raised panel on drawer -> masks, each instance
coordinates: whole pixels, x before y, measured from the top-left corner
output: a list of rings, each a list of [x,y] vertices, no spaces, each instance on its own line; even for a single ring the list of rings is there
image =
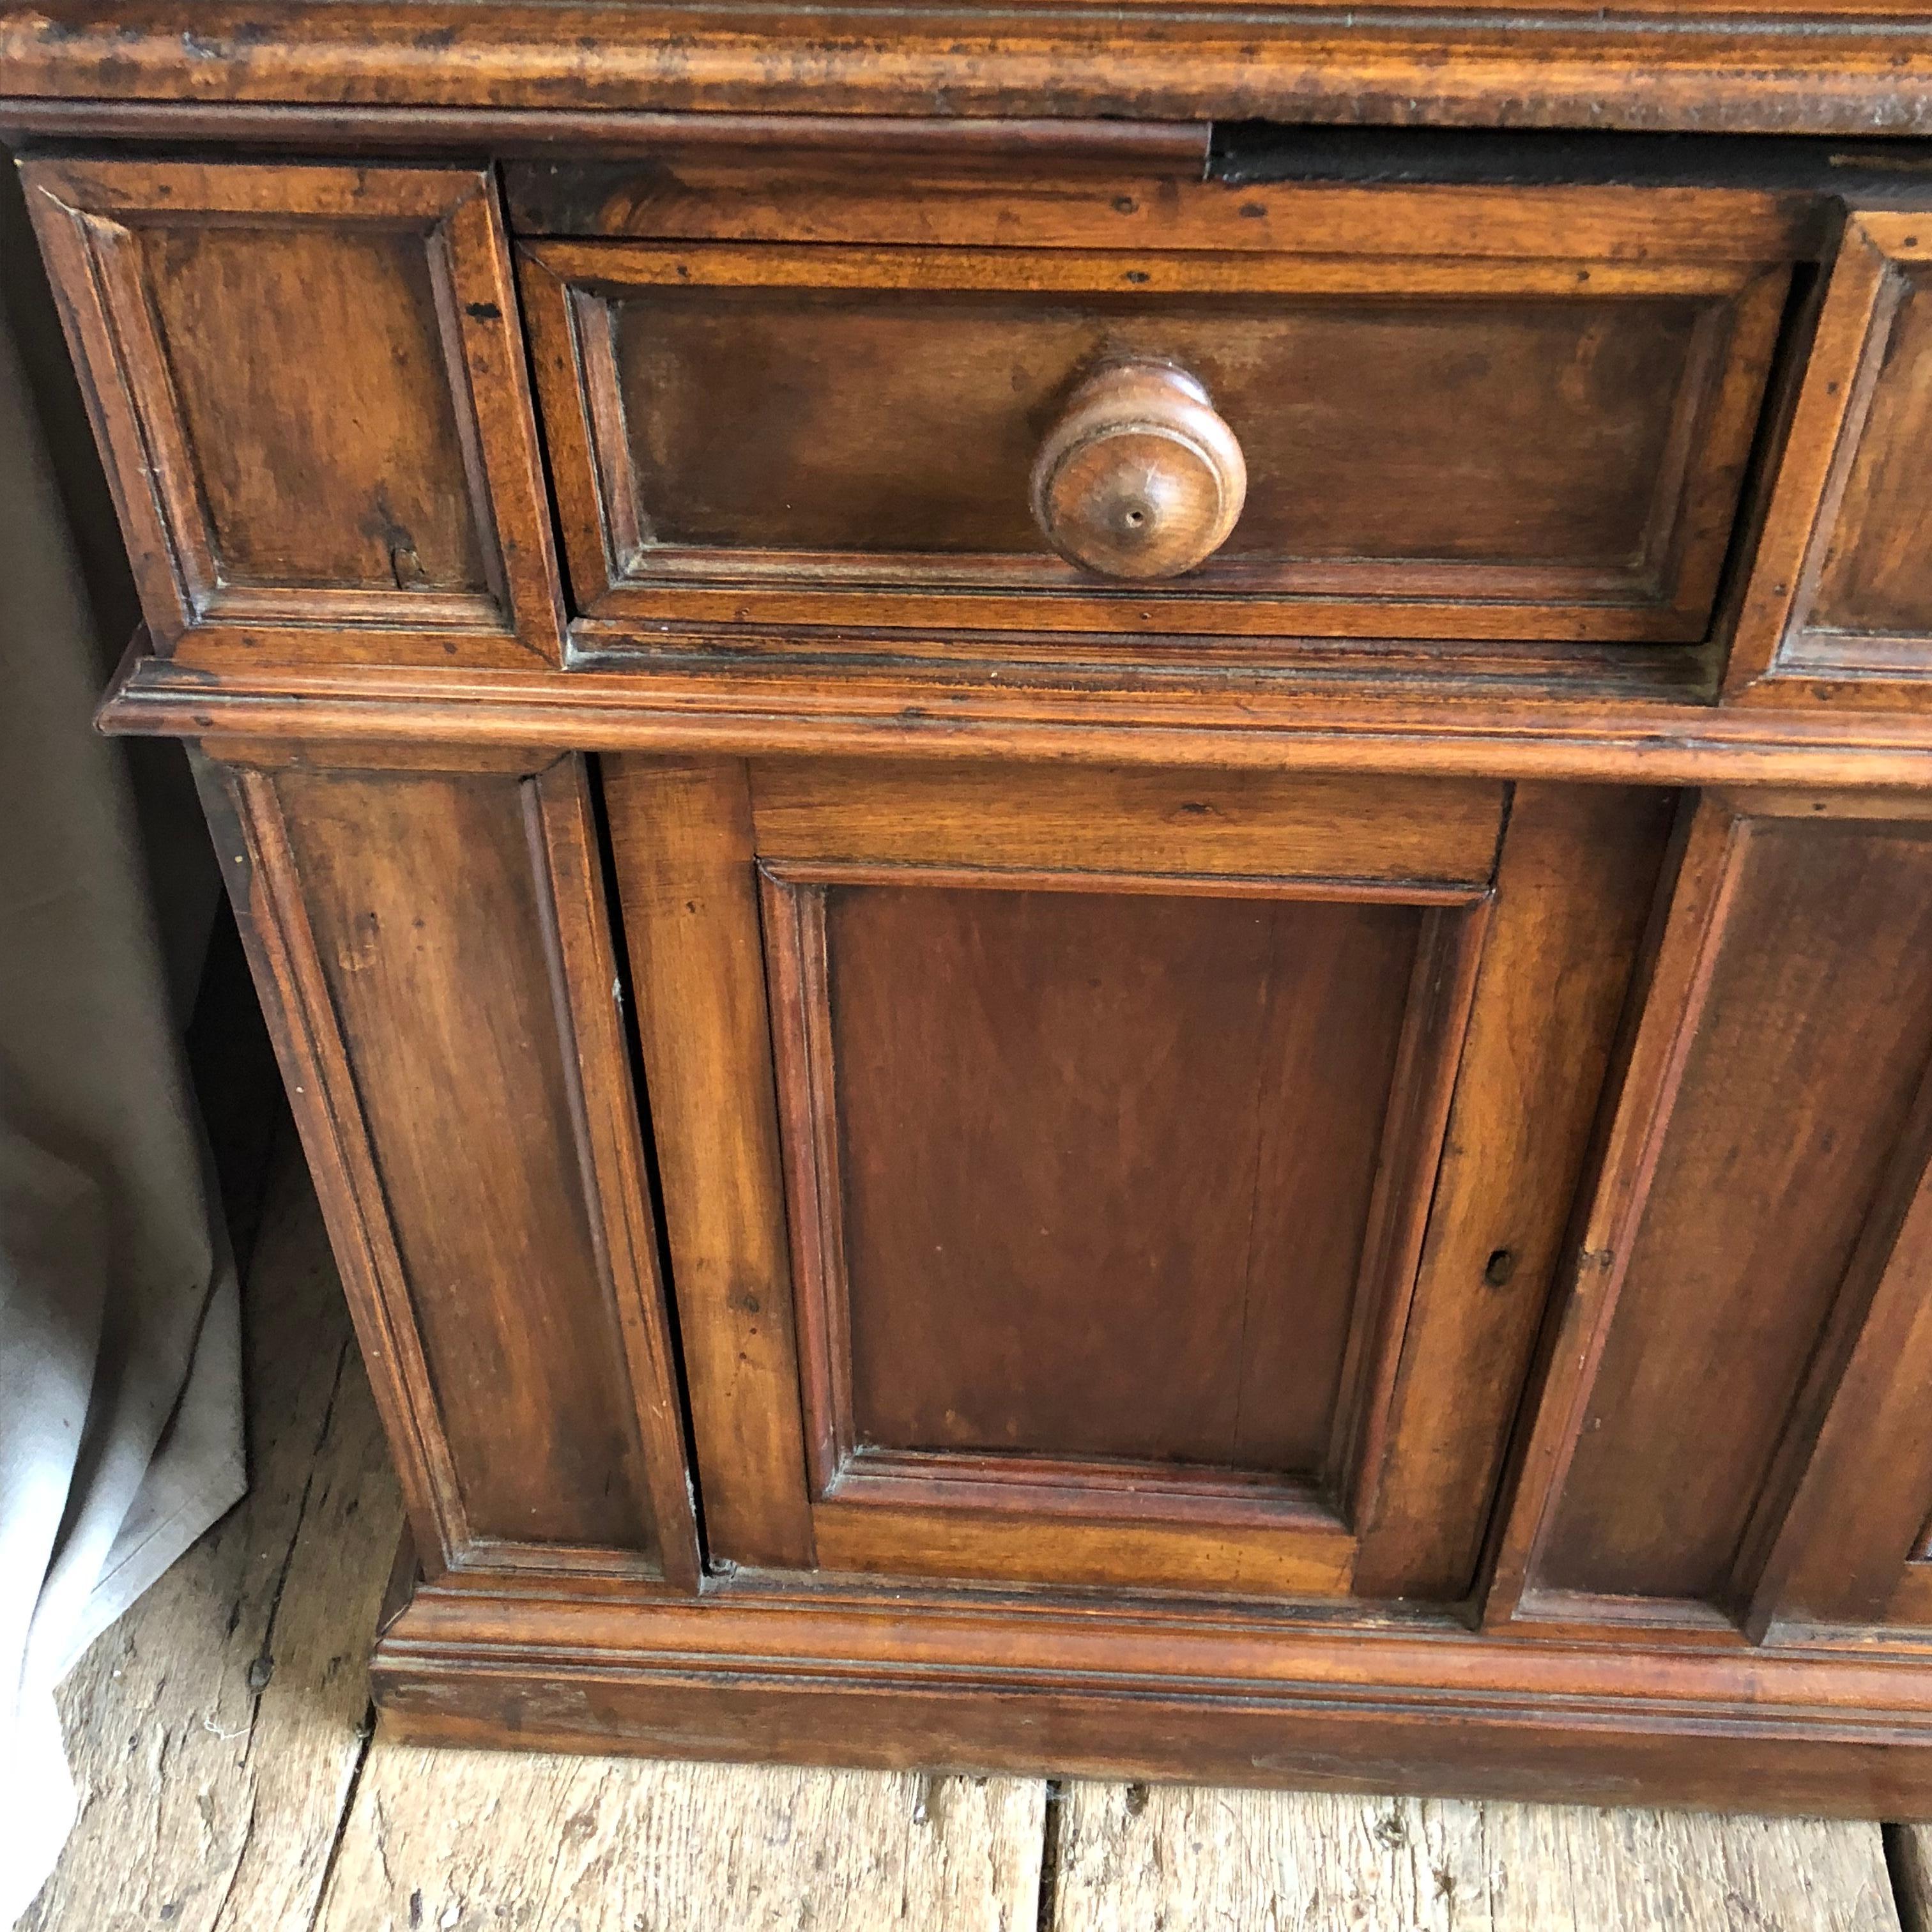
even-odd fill
[[[520,271],[585,643],[622,642],[649,622],[999,632],[1163,633],[1245,638],[1372,636],[1594,643],[1690,641],[1704,636],[1789,279],[1783,262],[1673,256],[1671,242],[1592,236],[1567,248],[1556,210],[1531,195],[1515,208],[1508,248],[1489,235],[1495,203],[1471,196],[1461,248],[1446,258],[1406,250],[1393,221],[1329,253],[1280,240],[1255,254],[526,241]],[[1178,582],[1120,583],[1063,561],[1031,520],[1029,469],[1069,394],[1094,370],[1124,358],[1178,363],[1201,380],[1246,453],[1247,504],[1220,551]],[[1307,220],[1336,225],[1312,189]]]
[[[101,440],[150,626],[162,648],[217,662],[241,646],[257,656],[526,664],[560,650],[548,524],[502,226],[490,178],[474,170],[46,160],[25,166],[30,200]]]
[[[451,754],[462,770],[320,767],[238,749],[233,781],[250,883],[243,901],[346,1281],[411,1492],[420,1546],[460,1565],[508,1564],[694,1576],[689,1505],[645,1175],[584,774],[574,758],[532,776],[487,754]]]
[[[1759,1633],[1798,1597],[1772,1574],[1792,1567],[1793,1503],[1822,1421],[1837,1406],[1870,1425],[1874,1399],[1895,1373],[1917,1280],[1900,1228],[1927,1151],[1922,1088],[1932,1054],[1932,829],[1882,800],[1706,799],[1690,837],[1630,1064],[1529,1458],[1523,1520],[1527,1559],[1504,1559],[1526,1582],[1526,1613],[1668,1622],[1738,1619]],[[1900,1462],[1865,1486],[1844,1486],[1807,1535],[1895,1538],[1892,1570],[1904,1564],[1931,1496]]]
[[[1932,672],[1932,548],[1926,542],[1927,503],[1932,502],[1932,212],[1862,211],[1849,218],[1834,266],[1733,646],[1730,688],[1771,702],[1793,702],[1810,686],[1827,687],[1834,700],[1918,702]]]

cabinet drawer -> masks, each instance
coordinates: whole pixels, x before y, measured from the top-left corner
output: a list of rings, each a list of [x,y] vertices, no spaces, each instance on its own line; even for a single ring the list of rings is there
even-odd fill
[[[562,650],[550,534],[500,216],[491,176],[476,169],[44,159],[25,164],[22,176],[108,470],[150,631],[161,650],[210,665],[236,658],[523,666],[556,661]]]
[[[1679,643],[1704,637],[1788,286],[1786,266],[1627,250],[1633,259],[1577,259],[1552,222],[1549,253],[1491,256],[1335,252],[1316,233],[1309,253],[839,247],[549,241],[525,244],[520,268],[578,608],[596,626],[658,621],[963,630]]]

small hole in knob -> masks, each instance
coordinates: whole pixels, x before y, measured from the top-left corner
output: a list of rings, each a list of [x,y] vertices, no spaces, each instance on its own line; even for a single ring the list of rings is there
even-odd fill
[[[1138,527],[1144,522],[1144,512],[1138,508],[1126,512],[1126,521],[1130,527]]]

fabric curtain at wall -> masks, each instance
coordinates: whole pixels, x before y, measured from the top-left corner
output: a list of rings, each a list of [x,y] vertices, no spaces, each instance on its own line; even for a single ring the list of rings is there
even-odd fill
[[[238,1293],[187,1083],[121,753],[91,730],[95,658],[86,587],[12,334],[0,316],[0,1927],[14,1924],[50,1871],[76,1812],[54,1700],[55,1687],[96,1636],[240,1495],[243,1486]]]

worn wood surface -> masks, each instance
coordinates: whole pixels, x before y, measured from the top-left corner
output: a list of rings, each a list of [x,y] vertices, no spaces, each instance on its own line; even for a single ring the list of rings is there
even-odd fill
[[[1718,1932],[1738,1927],[1822,1932],[1896,1926],[1876,1826],[1098,1784],[1070,1786],[1054,1804],[1040,1781],[652,1764],[637,1760],[427,1751],[368,1738],[365,1653],[401,1512],[307,1178],[287,1150],[248,1287],[254,1486],[248,1499],[94,1647],[64,1692],[64,1712],[86,1807],[80,1827],[22,1932],[123,1932],[162,1924],[193,1932],[465,1932],[503,1923],[531,1932],[692,1932],[712,1927],[1012,1932],[1405,1927]],[[1932,1834],[1894,1834],[1894,1869],[1915,1899],[1932,1890]]]
[[[554,573],[504,234],[494,187],[473,169],[284,169],[112,160],[31,164],[23,177],[107,466],[148,623],[184,655],[263,651],[280,662],[438,662],[454,654],[478,663],[556,662],[562,651]]]
[[[322,0],[227,0],[196,8],[190,32],[171,0],[124,0],[104,16],[98,0],[22,0],[0,10],[0,64],[18,94],[154,100],[562,109],[684,109],[920,114],[1121,116],[1531,126],[1767,130],[1869,135],[1932,130],[1932,57],[1922,34],[1922,0],[1776,0],[1732,14],[1708,7],[1585,8],[1569,0],[1505,12],[1483,4],[1426,8],[1416,0],[1345,18],[1288,0],[1268,8],[1203,7],[1178,14],[1139,5],[1082,15],[1070,9],[944,8],[895,19],[889,32],[869,10],[742,5],[720,15],[666,4],[569,8],[425,0],[406,8],[346,7]]]
[[[1037,1781],[630,1762],[610,1759],[377,1748],[357,1792],[316,1932],[366,1932],[509,1925],[589,1932],[730,1926],[734,1932],[1033,1932],[1042,1836],[1043,1788]]]
[[[1932,660],[1932,571],[1920,533],[1927,489],[1932,485],[1932,309],[1924,294],[1932,270],[1932,215],[1909,211],[1857,211],[1849,219],[1820,312],[1730,653],[1726,688],[1734,698],[1787,704],[1807,697],[1835,702],[1908,704]]]
[[[1525,196],[1496,224],[1486,190],[1424,190],[1424,225],[1447,199],[1467,207],[1460,244],[1428,257],[1385,204],[1352,226],[1316,187],[1305,220],[1288,206],[1267,253],[1268,204],[1253,201],[1246,252],[956,246],[946,194],[926,213],[934,248],[521,241],[522,284],[574,574],[593,590],[580,608],[646,644],[664,622],[1000,632],[1100,632],[1081,655],[1119,664],[1118,634],[1240,636],[1239,662],[1270,661],[1275,636],[1696,641],[1702,637],[1778,325],[1787,272],[1767,251],[1705,262],[1646,227],[1638,262],[1592,255],[1609,238],[1571,232],[1561,201]],[[1195,454],[1150,498],[1141,485],[1184,446],[1144,436],[1163,418]],[[1148,519],[1102,539],[1097,523],[1118,484]],[[1127,445],[1102,433],[1108,406],[1136,427]],[[1020,212],[1003,239],[1030,240],[1036,221]],[[1178,578],[1162,595],[1109,580]]]
[[[1070,1786],[1058,1816],[1055,1932],[1301,1932],[1301,1929],[1410,1928],[1439,1932],[1626,1932],[1639,1927],[1756,1928],[1756,1932],[1871,1932],[1898,1924],[1878,1828],[1870,1825],[1682,1814],[1122,1786]]]

